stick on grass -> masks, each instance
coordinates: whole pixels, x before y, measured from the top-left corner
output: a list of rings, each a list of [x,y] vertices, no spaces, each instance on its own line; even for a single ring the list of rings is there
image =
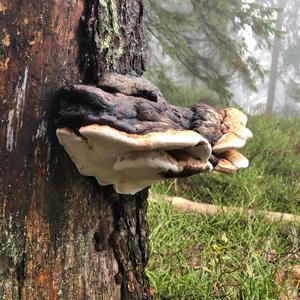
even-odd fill
[[[179,197],[164,197],[164,200],[171,203],[174,208],[178,209],[187,213],[196,212],[206,216],[214,216],[222,212],[226,214],[231,213],[229,214],[241,212],[242,208],[236,207],[220,207],[215,205],[203,203],[199,203],[195,202]],[[300,222],[300,216],[298,216],[291,214],[276,212],[265,211],[252,209],[247,209],[246,212],[249,216],[262,215],[267,221],[272,222]]]

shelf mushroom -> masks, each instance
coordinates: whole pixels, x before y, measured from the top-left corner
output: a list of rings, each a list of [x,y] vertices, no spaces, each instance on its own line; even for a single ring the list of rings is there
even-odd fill
[[[247,139],[252,137],[251,131],[246,128],[247,118],[243,113],[234,108],[219,110],[204,104],[195,105],[190,108],[182,108],[168,104],[157,88],[144,78],[112,73],[106,73],[97,86],[75,85],[61,88],[56,94],[59,107],[56,119],[57,137],[82,175],[95,177],[100,185],[113,185],[116,191],[123,194],[134,194],[162,179],[184,177],[199,173],[215,171],[226,173],[235,173],[239,169],[248,167],[248,160],[236,150],[244,146]]]

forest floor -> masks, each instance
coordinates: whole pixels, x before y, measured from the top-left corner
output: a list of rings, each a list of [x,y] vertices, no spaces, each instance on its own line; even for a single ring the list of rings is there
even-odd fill
[[[158,201],[150,202],[149,217],[151,232],[151,257],[147,271],[156,299],[278,299],[288,293],[288,286],[291,282],[289,270],[300,264],[300,224],[277,222],[269,223],[260,214],[249,217],[244,210],[248,208],[289,213],[300,215],[300,120],[272,119],[264,117],[255,117],[250,119],[248,127],[252,130],[254,137],[241,152],[250,160],[250,167],[234,176],[211,173],[178,180],[178,190],[176,195],[198,202],[211,203],[221,206],[234,206],[242,208],[236,214],[225,214],[221,212],[213,217],[206,217],[196,213],[184,213],[172,209],[171,204],[164,201],[164,196],[175,195],[174,181],[167,181],[152,187],[152,193],[159,194]]]

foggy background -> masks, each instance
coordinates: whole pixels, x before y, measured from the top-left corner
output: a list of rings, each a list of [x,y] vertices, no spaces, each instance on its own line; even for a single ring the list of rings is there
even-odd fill
[[[255,115],[264,113],[294,117],[300,117],[300,39],[299,35],[300,15],[300,0],[238,1],[216,0],[211,1],[191,0],[186,1],[172,0],[163,1],[153,0],[147,0],[146,19],[147,37],[150,50],[149,65],[147,76],[159,86],[169,101],[181,105],[191,104],[193,102],[209,102],[213,104],[225,105],[229,103],[238,105],[249,114]],[[172,90],[176,91],[173,98]],[[182,92],[182,100],[179,99]]]

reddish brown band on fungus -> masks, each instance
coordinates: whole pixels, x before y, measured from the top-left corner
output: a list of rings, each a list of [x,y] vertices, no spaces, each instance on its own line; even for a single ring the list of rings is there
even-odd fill
[[[168,104],[160,92],[153,84],[142,78],[110,73],[104,76],[98,87],[79,85],[65,87],[56,92],[56,100],[58,104],[58,112],[55,121],[58,128],[57,133],[60,142],[65,148],[81,174],[96,177],[100,185],[113,184],[117,192],[132,194],[164,178],[188,177],[195,174],[214,170],[223,173],[234,173],[240,168],[248,167],[248,160],[234,149],[244,146],[246,140],[252,136],[251,132],[246,128],[247,117],[237,109],[217,109],[205,104],[194,105],[190,108],[178,107]]]

